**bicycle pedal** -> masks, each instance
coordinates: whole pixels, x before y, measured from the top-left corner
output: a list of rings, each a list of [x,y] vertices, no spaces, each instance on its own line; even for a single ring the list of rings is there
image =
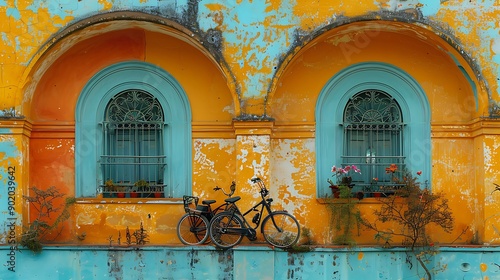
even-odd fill
[[[252,230],[250,234],[248,235],[248,239],[251,241],[255,241],[257,239],[257,235],[255,231],[256,230]]]

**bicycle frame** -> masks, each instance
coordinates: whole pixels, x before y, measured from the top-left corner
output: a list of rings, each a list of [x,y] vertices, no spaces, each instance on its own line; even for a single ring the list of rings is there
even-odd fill
[[[273,211],[271,206],[273,199],[268,197],[269,193],[263,181],[259,178],[252,178],[251,181],[256,185],[260,187],[260,192],[261,200],[243,213],[236,204],[242,197],[233,197],[224,200],[230,204],[228,206],[229,210],[224,211],[215,215],[210,222],[209,229],[209,234],[212,242],[218,247],[222,249],[229,249],[239,244],[245,235],[251,241],[255,241],[257,238],[256,228],[260,227],[260,231],[265,241],[270,245],[276,248],[288,248],[297,243],[300,237],[300,227],[299,223],[295,217],[284,210]],[[257,212],[251,220],[245,217],[253,212]],[[264,210],[268,212],[263,218]],[[250,221],[255,225],[251,226]]]
[[[262,215],[265,208],[268,216],[270,216],[274,226],[281,232],[282,231],[277,225],[274,219],[273,212],[271,208],[272,198],[265,198],[269,193],[267,189],[261,185],[261,201],[242,214],[236,203],[239,199],[239,197],[231,199],[226,199],[225,201],[233,206],[229,206],[229,210],[233,215],[238,215],[241,219],[244,225],[244,228],[227,228],[227,233],[232,234],[244,235],[252,241],[256,239],[256,230],[264,219]],[[251,226],[249,222],[245,218],[248,214],[257,211],[257,215],[251,220],[256,226]],[[261,234],[263,230],[261,227]],[[260,207],[260,210],[257,209]],[[255,181],[258,183],[259,181]]]
[[[238,208],[237,211],[243,217],[243,221],[248,225],[246,226],[252,227],[246,220],[244,217],[248,215],[249,213],[257,211],[257,214],[259,214],[258,218],[256,222],[252,218],[252,222],[256,225],[252,228],[256,229],[259,227],[262,220],[262,216],[264,209],[265,208],[268,214],[268,215],[272,212],[271,207],[271,202],[273,201],[272,197],[267,199],[262,199],[259,203],[255,205],[250,209],[244,213],[242,215]],[[260,206],[260,211],[256,209]]]

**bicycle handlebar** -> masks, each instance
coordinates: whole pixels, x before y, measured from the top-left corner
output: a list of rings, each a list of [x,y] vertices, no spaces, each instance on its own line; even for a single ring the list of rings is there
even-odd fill
[[[230,186],[230,192],[228,193],[226,193],[224,189],[223,189],[218,186],[216,186],[213,190],[215,191],[222,190],[222,191],[226,196],[231,197],[234,193],[236,188],[236,184],[235,181],[232,181],[232,184]]]
[[[254,184],[258,185],[260,188],[260,192],[263,198],[269,194],[269,192],[265,186],[264,182],[258,177],[253,177],[255,178],[251,178],[251,182]]]
[[[251,178],[252,183],[256,184],[257,183],[263,181],[258,177],[253,177],[255,178]]]

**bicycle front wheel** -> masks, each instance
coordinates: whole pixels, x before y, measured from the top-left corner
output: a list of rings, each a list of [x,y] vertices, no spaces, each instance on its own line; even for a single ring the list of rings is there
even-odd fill
[[[218,247],[224,249],[228,249],[235,246],[240,243],[243,237],[242,231],[236,232],[232,231],[233,229],[237,230],[243,228],[243,223],[241,219],[236,215],[230,212],[221,212],[213,217],[210,223],[209,231],[210,237],[213,243]]]
[[[263,220],[262,227],[262,232],[265,239],[268,243],[276,247],[281,248],[287,248],[292,246],[298,242],[300,235],[300,227],[298,222],[295,217],[288,213],[283,211],[276,211],[273,212]]]
[[[178,237],[183,244],[188,245],[199,245],[204,243],[207,239],[209,235],[208,233],[209,223],[207,219],[203,216],[196,214],[188,213],[183,215],[179,221],[177,227],[177,233]]]

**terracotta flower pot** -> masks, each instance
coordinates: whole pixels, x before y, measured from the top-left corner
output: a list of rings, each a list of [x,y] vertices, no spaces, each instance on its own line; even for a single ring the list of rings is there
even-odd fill
[[[352,182],[352,177],[348,176],[347,177],[343,177],[342,180],[342,185],[350,186]]]
[[[339,187],[334,185],[330,185],[329,187],[331,188],[333,196],[335,197],[333,198],[339,198],[340,196],[340,191]]]

